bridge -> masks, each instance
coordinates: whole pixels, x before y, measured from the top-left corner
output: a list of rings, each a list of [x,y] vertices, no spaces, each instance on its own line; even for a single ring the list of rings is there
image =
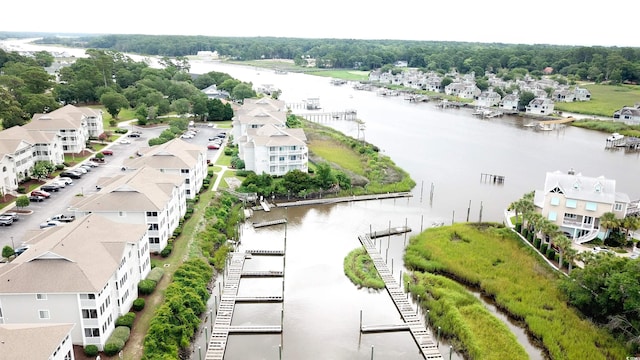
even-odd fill
[[[369,235],[365,234],[357,237],[370,256],[378,272],[384,281],[386,289],[390,296],[419,348],[421,353],[425,359],[443,360],[442,355],[422,319],[407,299],[407,294],[401,289],[376,246]],[[401,330],[402,325],[385,325],[365,328],[369,333],[376,329],[387,331],[396,331]]]

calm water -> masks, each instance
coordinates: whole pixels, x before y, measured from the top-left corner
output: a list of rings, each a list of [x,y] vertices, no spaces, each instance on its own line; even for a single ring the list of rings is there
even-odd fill
[[[342,263],[345,255],[359,245],[357,236],[370,230],[383,230],[390,226],[408,225],[414,230],[409,234],[380,239],[380,247],[397,277],[403,272],[402,255],[407,238],[436,222],[465,221],[470,202],[470,220],[502,221],[504,208],[525,193],[542,187],[546,172],[573,168],[587,176],[603,176],[617,180],[617,191],[626,192],[632,200],[640,198],[638,154],[604,150],[606,134],[569,127],[561,130],[542,132],[523,126],[528,120],[512,117],[484,120],[474,117],[466,110],[440,110],[432,103],[412,104],[400,97],[382,98],[371,92],[353,90],[349,85],[336,86],[329,84],[329,79],[299,74],[278,75],[268,70],[199,61],[191,61],[192,73],[220,71],[256,85],[271,84],[282,90],[281,98],[289,103],[298,103],[309,97],[319,97],[323,111],[357,110],[359,118],[365,122],[364,138],[379,147],[401,167],[408,171],[417,184],[412,198],[274,210],[270,213],[256,212],[250,222],[287,218],[289,222],[286,228],[282,225],[254,230],[249,224],[245,224],[240,249],[284,249],[286,236],[287,258],[255,256],[247,261],[246,268],[256,270],[285,270],[285,279],[242,279],[239,290],[241,295],[281,295],[284,287],[284,304],[245,304],[237,306],[233,320],[233,325],[274,325],[284,322],[284,335],[236,335],[230,336],[225,359],[278,359],[282,343],[282,359],[370,359],[372,345],[375,350],[375,359],[421,359],[417,347],[408,332],[359,335],[359,316],[362,309],[364,325],[400,323],[399,315],[387,293],[356,289],[344,275]],[[542,358],[540,352],[528,342],[526,335],[514,327],[514,332],[533,360]],[[355,137],[363,135],[353,122],[333,122],[327,124]],[[506,176],[503,185],[481,182],[482,173]],[[448,359],[448,344],[442,344],[443,354]],[[430,189],[435,189],[430,202]],[[196,351],[192,359],[199,359]]]

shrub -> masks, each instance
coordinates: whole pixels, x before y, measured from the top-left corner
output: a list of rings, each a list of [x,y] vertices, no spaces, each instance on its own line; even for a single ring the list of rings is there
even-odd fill
[[[59,171],[64,169],[66,167],[62,164],[57,164],[56,166],[56,170],[58,170]]]
[[[542,254],[546,254],[547,250],[548,244],[542,244],[540,247],[540,251]]]
[[[168,244],[160,253],[160,256],[164,258],[168,257],[171,254],[172,250],[172,244]],[[175,233],[174,234],[175,236]]]
[[[538,239],[536,238],[533,243],[535,248],[539,248],[540,246],[540,239]]]
[[[112,339],[114,340],[109,339],[105,344],[104,349],[104,353],[108,356],[113,356],[117,354],[122,350],[124,346],[124,342],[122,340],[118,339]]]
[[[119,326],[115,328],[110,337],[110,339],[115,338],[119,339],[126,343],[130,336],[131,329],[129,327],[125,326]]]
[[[552,248],[548,248],[546,252],[546,257],[551,260],[555,260],[555,255],[556,253],[554,249]]]
[[[136,316],[137,315],[133,312],[128,312],[128,313],[117,318],[116,323],[115,321],[115,326],[124,326],[130,328],[132,327]]]
[[[151,280],[141,280],[138,284],[138,290],[139,294],[146,295],[150,294],[154,291],[157,284],[155,281]]]
[[[132,309],[135,311],[140,311],[144,309],[145,305],[145,300],[142,298],[138,298],[133,301]]]
[[[87,345],[86,347],[85,345],[84,351],[85,355],[89,357],[94,357],[98,355],[99,351],[98,347],[95,345]]]
[[[151,280],[157,283],[161,280],[164,274],[164,268],[160,267],[154,267],[147,276],[146,280]]]
[[[178,227],[174,230],[173,235],[173,236],[177,237],[178,236],[181,234],[182,228],[180,227]]]
[[[18,186],[17,192],[21,194],[25,194],[26,192],[26,188],[22,186],[20,186],[19,188]]]

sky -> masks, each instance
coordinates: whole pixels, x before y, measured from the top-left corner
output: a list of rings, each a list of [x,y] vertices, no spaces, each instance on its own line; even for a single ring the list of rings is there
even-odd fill
[[[245,37],[267,36],[305,38],[384,39],[524,44],[551,44],[562,45],[640,47],[638,23],[634,20],[640,9],[640,2],[636,0],[611,0],[599,2],[568,0],[509,1],[505,0],[459,0],[455,2],[426,0],[380,1],[343,0],[303,1],[282,0],[260,1],[255,0],[231,1],[182,0],[169,2],[142,0],[126,0],[94,1],[95,7],[85,0],[32,0],[28,1],[8,1],[2,5],[1,31],[51,32],[59,34],[70,33],[232,36]]]

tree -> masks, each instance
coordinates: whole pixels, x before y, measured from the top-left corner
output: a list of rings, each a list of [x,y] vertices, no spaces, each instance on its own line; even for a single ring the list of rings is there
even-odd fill
[[[556,245],[556,246],[559,250],[559,268],[562,269],[563,265],[563,259],[565,252],[566,254],[567,249],[571,247],[572,241],[563,234],[559,232],[555,234],[553,241]]]
[[[20,208],[22,208],[26,207],[30,205],[30,201],[28,197],[25,195],[20,195],[16,200],[16,206]]]
[[[129,103],[126,97],[119,93],[111,91],[112,92],[107,92],[103,94],[100,98],[100,102],[104,105],[108,113],[115,119],[117,119],[119,113],[122,108],[129,108]]]
[[[252,88],[250,84],[242,83],[240,83],[234,87],[232,93],[231,91],[231,95],[232,99],[241,101],[247,98],[251,98],[256,97],[256,93],[255,92]]]
[[[15,255],[15,250],[10,246],[7,245],[3,247],[2,252],[2,257],[7,258],[7,259],[14,255]]]
[[[613,230],[618,228],[619,224],[618,220],[616,217],[615,213],[611,212],[605,212],[600,218],[600,227],[604,229],[605,229],[605,234],[604,238],[608,238],[609,230]]]
[[[534,99],[535,99],[535,94],[526,90],[519,95],[518,107],[519,111],[525,109],[528,104]]]
[[[32,173],[34,177],[41,180],[46,178],[55,171],[56,168],[55,165],[50,162],[46,161],[37,161],[34,165],[33,170],[32,168]]]

